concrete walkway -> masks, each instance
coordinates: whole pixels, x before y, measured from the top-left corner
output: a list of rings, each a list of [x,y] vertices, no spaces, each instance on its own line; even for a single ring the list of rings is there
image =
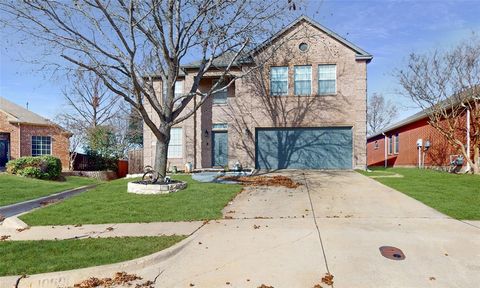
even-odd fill
[[[24,230],[19,230],[12,228],[7,228],[0,226],[0,236],[6,235],[10,236],[6,241],[25,240],[57,240],[70,239],[93,238],[124,237],[130,236],[134,237],[145,236],[159,236],[182,235],[190,235],[202,226],[204,222],[198,221],[190,222],[164,222],[142,223],[99,224],[76,226],[71,225],[61,226],[34,226]]]
[[[161,261],[155,261],[141,267],[121,264],[91,268],[83,270],[30,276],[22,281],[20,287],[55,287],[37,283],[63,283],[71,285],[90,276],[112,276],[111,271],[124,271],[144,277],[142,281],[153,280],[155,287],[259,287],[263,284],[267,286],[295,288],[310,287],[319,284],[323,287],[331,287],[320,282],[327,271],[334,275],[334,287],[477,287],[480,282],[480,230],[476,222],[466,223],[452,219],[403,194],[355,172],[316,172],[286,171],[282,172],[305,184],[296,189],[272,187],[252,187],[240,194],[224,211],[228,219],[210,222],[193,234],[177,253]],[[390,260],[380,255],[380,246],[394,246],[400,248],[406,256],[405,260]]]

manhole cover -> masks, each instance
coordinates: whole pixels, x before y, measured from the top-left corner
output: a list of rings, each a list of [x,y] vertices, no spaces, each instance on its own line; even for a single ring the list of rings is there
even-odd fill
[[[381,255],[389,259],[394,260],[404,260],[405,258],[405,256],[403,252],[398,248],[390,246],[383,246],[379,248]]]

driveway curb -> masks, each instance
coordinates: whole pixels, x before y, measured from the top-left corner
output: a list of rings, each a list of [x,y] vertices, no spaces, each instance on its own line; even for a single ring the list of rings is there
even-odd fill
[[[172,246],[164,250],[139,258],[118,263],[71,270],[29,275],[19,281],[19,285],[15,286],[17,281],[22,275],[0,277],[0,288],[24,287],[53,288],[61,288],[72,287],[76,284],[91,277],[96,277],[100,278],[111,277],[117,272],[123,272],[134,273],[139,270],[146,268],[152,265],[157,265],[161,262],[165,261],[174,256],[186,247],[192,241],[197,237],[193,234],[199,230],[197,229],[192,235]]]

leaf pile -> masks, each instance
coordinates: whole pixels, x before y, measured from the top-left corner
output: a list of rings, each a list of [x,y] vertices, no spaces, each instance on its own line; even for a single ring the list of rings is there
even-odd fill
[[[74,287],[79,288],[91,288],[103,286],[104,287],[110,287],[115,285],[119,285],[128,284],[133,281],[137,280],[141,280],[142,278],[136,275],[132,274],[128,274],[125,272],[117,272],[112,280],[112,278],[101,278],[101,279],[94,277],[92,277],[88,279],[74,285]]]
[[[220,178],[224,180],[235,181],[242,183],[247,186],[281,186],[289,188],[298,188],[301,184],[292,180],[291,178],[284,176],[275,176],[271,177],[263,176],[251,176],[247,177],[243,176],[241,177],[235,176],[226,176]]]

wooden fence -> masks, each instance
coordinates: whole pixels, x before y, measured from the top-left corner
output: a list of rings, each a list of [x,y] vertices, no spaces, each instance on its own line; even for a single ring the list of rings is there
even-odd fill
[[[128,173],[131,174],[143,173],[144,169],[143,156],[143,149],[135,149],[137,150],[132,150],[128,152]]]

